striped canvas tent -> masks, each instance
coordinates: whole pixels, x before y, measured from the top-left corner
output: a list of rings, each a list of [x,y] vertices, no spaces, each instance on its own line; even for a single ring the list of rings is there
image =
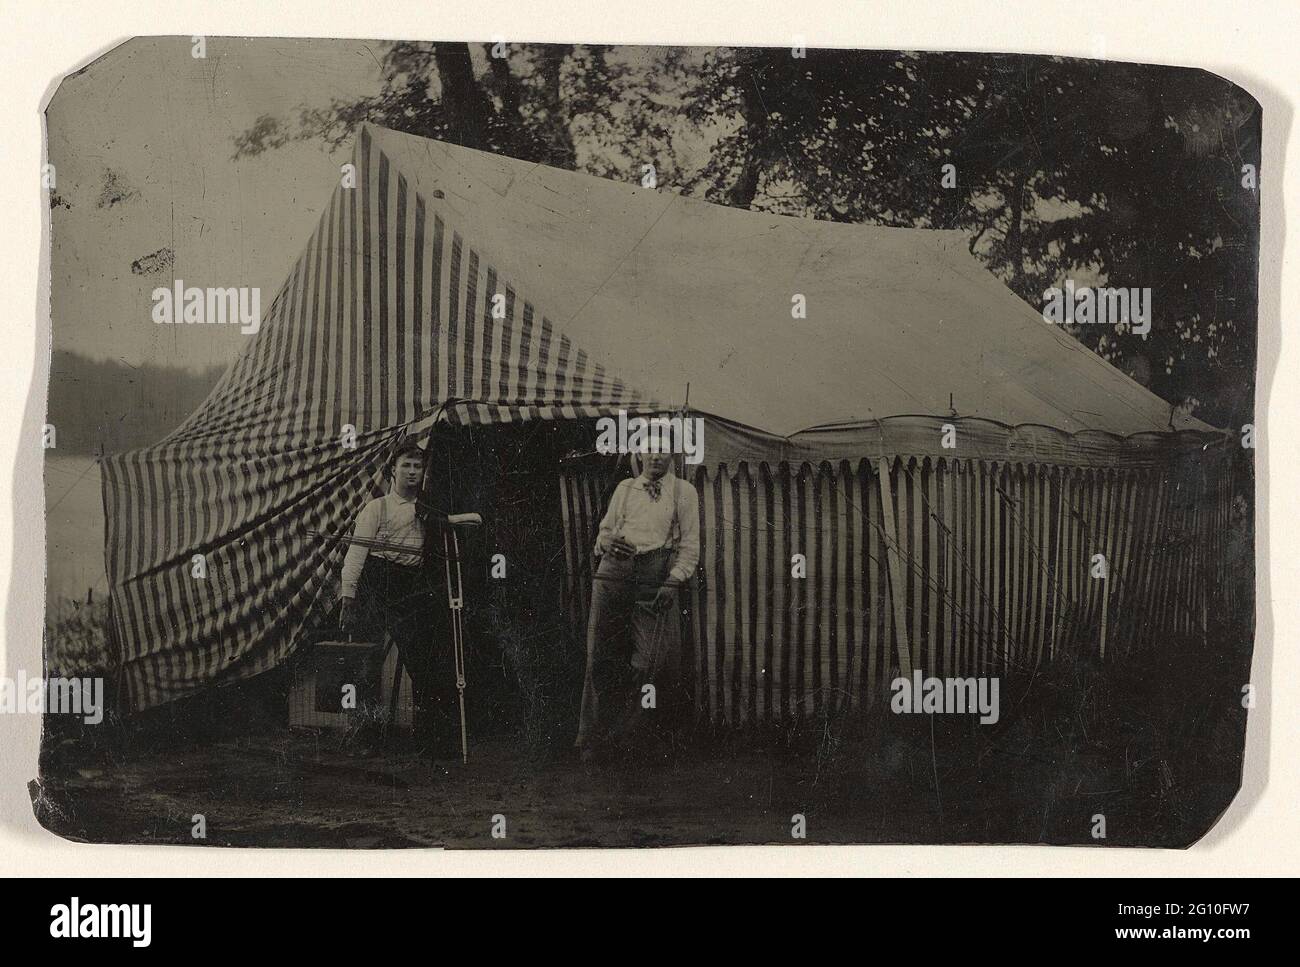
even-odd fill
[[[687,619],[699,709],[709,717],[741,723],[870,699],[894,668],[958,671],[1016,667],[1048,657],[1125,606],[1141,609],[1111,639],[1202,627],[1220,586],[1228,499],[1224,436],[1187,418],[1044,321],[985,271],[955,233],[875,228],[745,212],[365,126],[355,144],[356,186],[339,186],[255,336],[200,409],[159,445],[105,460],[106,546],[114,618],[130,705],[143,709],[280,663],[332,600],[343,548],[307,538],[306,531],[341,533],[377,485],[378,466],[399,440],[440,420],[455,424],[658,412],[684,404],[705,420],[704,462],[684,469],[699,490],[703,573]],[[559,480],[569,577],[567,611],[580,635],[590,583],[590,550],[607,468],[575,460]],[[1091,580],[1088,565],[1099,552],[1111,563],[1108,582]],[[792,576],[793,556],[803,555],[807,577]]]
[[[402,439],[439,419],[457,423],[576,418],[655,406],[612,372],[510,276],[473,234],[473,225],[434,189],[421,184],[400,150],[403,140],[392,132],[366,127],[354,148],[355,187],[336,186],[316,228],[263,317],[260,329],[198,410],[157,446],[105,458],[106,566],[127,702],[143,709],[270,669],[285,659],[333,601],[345,545],[317,539],[312,533],[342,534],[379,485],[383,459]],[[504,319],[493,318],[493,294],[504,298]]]

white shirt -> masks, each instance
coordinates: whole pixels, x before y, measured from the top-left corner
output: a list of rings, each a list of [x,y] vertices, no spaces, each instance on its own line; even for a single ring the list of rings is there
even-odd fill
[[[354,543],[349,547],[343,565],[341,579],[341,596],[354,598],[367,556],[372,553],[399,565],[410,566],[421,564],[424,541],[423,526],[417,517],[415,498],[403,498],[395,490],[384,496],[371,500],[356,517],[352,535],[363,539],[412,548],[409,553],[372,548]]]
[[[670,569],[670,577],[679,582],[687,580],[694,572],[699,560],[699,509],[697,492],[691,484],[676,477],[670,472],[660,479],[661,491],[658,500],[652,500],[646,489],[644,476],[621,481],[611,498],[609,507],[600,525],[595,547],[595,556],[600,557],[608,549],[617,533],[636,547],[638,554],[662,548],[669,543],[674,507],[672,496],[675,487],[679,538]]]

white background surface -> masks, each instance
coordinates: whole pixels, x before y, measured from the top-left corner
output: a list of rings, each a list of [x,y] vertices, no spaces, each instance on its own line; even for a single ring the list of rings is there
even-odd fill
[[[0,875],[288,875],[608,872],[613,874],[778,873],[941,875],[1215,875],[1300,873],[1300,659],[1297,591],[1300,554],[1289,496],[1300,492],[1295,423],[1300,417],[1295,350],[1281,341],[1282,328],[1300,307],[1300,267],[1283,262],[1287,208],[1300,191],[1293,157],[1297,145],[1292,106],[1299,88],[1300,5],[1291,0],[1261,0],[1248,5],[1199,0],[968,3],[740,2],[590,2],[554,4],[482,1],[442,4],[389,0],[380,5],[296,0],[212,4],[154,0],[85,3],[8,1],[0,18],[0,111],[3,117],[3,219],[0,223],[0,334],[0,591],[3,595],[3,674],[39,670],[44,548],[41,442],[50,341],[41,220],[49,205],[38,178],[42,161],[42,108],[61,78],[132,35],[240,35],[518,41],[791,46],[799,37],[810,47],[996,51],[1093,56],[1102,41],[1109,59],[1204,67],[1246,88],[1262,103],[1264,135],[1258,405],[1259,608],[1253,677],[1259,701],[1250,718],[1244,788],[1214,831],[1189,851],[1021,847],[718,847],[683,850],[486,852],[233,850],[220,848],[91,846],[66,842],[40,829],[33,817],[26,782],[35,776],[39,717],[15,714],[0,721]]]

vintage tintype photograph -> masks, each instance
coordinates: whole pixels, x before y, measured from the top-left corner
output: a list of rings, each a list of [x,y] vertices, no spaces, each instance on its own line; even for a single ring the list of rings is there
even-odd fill
[[[609,847],[775,843],[1018,843],[1185,848],[1213,828],[1241,786],[1254,632],[1254,408],[1261,110],[1242,86],[1202,69],[1044,56],[806,48],[656,47],[198,37],[134,38],[61,81],[46,110],[52,341],[45,460],[48,561],[44,682],[7,684],[8,702],[36,703],[46,715],[33,805],[43,826],[70,840],[256,847]]]

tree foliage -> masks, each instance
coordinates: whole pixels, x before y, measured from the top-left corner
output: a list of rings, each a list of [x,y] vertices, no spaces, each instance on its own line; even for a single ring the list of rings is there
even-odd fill
[[[963,231],[974,254],[1030,305],[1040,308],[1045,290],[1064,281],[1153,289],[1151,332],[1140,336],[1124,326],[1074,326],[1073,335],[1175,405],[1192,400],[1203,418],[1223,426],[1248,422],[1253,404],[1259,194],[1243,166],[1259,167],[1260,109],[1244,91],[1205,71],[1036,56],[811,50],[800,58],[787,49],[626,48],[589,46],[510,46],[444,44],[402,43],[386,48],[380,94],[301,113],[295,122],[266,117],[237,139],[237,154],[256,154],[298,137],[343,143],[365,119],[406,132],[621,180],[639,181],[643,164],[654,164],[659,187],[738,207],[823,219]]]

